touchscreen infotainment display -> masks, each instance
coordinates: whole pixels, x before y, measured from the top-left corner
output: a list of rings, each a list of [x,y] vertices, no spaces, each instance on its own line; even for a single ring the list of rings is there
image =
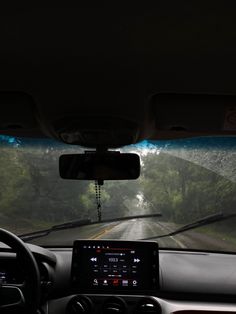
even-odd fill
[[[136,292],[151,291],[157,291],[159,284],[159,271],[158,244],[154,242],[120,241],[80,240],[76,240],[74,243],[72,263],[72,283],[74,288],[79,292],[110,292],[119,291],[123,292],[132,290]]]

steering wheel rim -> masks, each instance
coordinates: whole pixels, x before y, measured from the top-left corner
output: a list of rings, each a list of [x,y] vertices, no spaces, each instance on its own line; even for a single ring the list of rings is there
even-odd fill
[[[32,253],[26,244],[18,237],[14,234],[4,229],[0,228],[0,242],[5,244],[12,248],[15,253],[22,259],[23,263],[26,268],[29,275],[26,283],[30,288],[30,294],[26,301],[24,310],[26,313],[35,314],[39,308],[40,302],[40,296],[41,292],[40,285],[40,276],[38,266],[34,257]]]

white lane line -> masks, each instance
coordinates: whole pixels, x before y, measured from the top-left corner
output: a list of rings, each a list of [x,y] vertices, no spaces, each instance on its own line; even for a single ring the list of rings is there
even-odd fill
[[[174,238],[172,237],[174,236],[170,236],[171,239],[175,242],[182,248],[184,249],[188,247],[186,246],[180,241]]]
[[[181,241],[177,239],[172,236],[169,237],[179,246],[184,249],[188,247],[184,245]],[[164,226],[160,223],[159,222],[155,222],[160,228],[164,233],[169,232],[171,231],[169,230],[168,229],[168,228]]]

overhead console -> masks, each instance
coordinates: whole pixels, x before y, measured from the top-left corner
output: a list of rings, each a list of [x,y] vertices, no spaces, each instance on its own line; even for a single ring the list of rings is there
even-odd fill
[[[82,293],[111,294],[115,293],[130,294],[143,294],[147,293],[155,295],[159,287],[159,269],[158,244],[155,242],[108,241],[90,240],[78,240],[74,242],[72,262],[72,270],[71,275],[72,285],[75,293]]]
[[[136,143],[149,137],[154,133],[155,120],[151,110],[151,105],[141,102],[137,95],[129,100],[120,100],[117,105],[113,102],[118,98],[113,96],[108,97],[107,93],[103,94],[87,93],[84,98],[79,101],[76,96],[76,103],[69,103],[67,98],[65,105],[56,107],[42,105],[37,107],[36,114],[41,128],[48,137],[52,137],[67,144],[79,145],[91,148],[118,148],[127,145]],[[136,105],[134,107],[127,105],[132,103]]]

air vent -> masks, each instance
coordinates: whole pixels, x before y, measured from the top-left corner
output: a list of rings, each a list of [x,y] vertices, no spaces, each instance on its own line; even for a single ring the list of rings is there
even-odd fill
[[[52,287],[52,281],[50,268],[49,264],[48,264],[44,262],[40,262],[38,263],[40,274],[40,280],[41,284],[42,298],[46,300],[51,291]]]
[[[69,314],[88,314],[92,312],[92,308],[93,306],[92,302],[89,297],[83,296],[76,296],[72,298],[68,304],[67,307],[66,313]]]
[[[136,314],[160,314],[161,312],[161,307],[159,303],[155,300],[150,298],[149,300],[149,298],[141,301],[141,302],[137,307]]]
[[[125,313],[127,308],[126,304],[124,300],[118,297],[113,297],[108,299],[104,302],[103,307],[102,313],[107,314],[123,314]]]

